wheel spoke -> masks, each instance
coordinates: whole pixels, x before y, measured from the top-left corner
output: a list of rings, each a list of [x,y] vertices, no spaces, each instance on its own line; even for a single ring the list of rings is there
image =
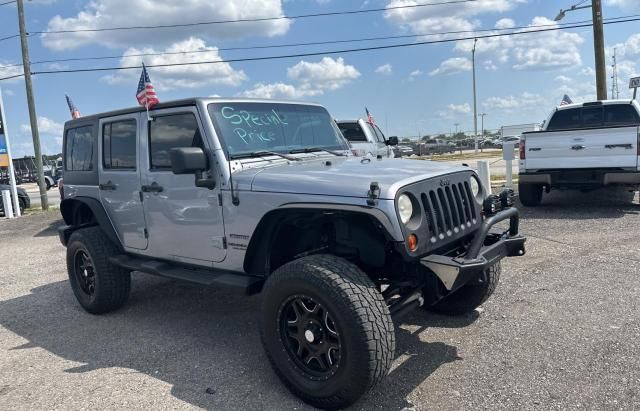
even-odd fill
[[[328,311],[324,311],[323,321],[325,328],[329,333],[329,334],[333,336],[337,336],[338,335],[336,329],[335,331],[335,326],[332,320],[329,315]]]

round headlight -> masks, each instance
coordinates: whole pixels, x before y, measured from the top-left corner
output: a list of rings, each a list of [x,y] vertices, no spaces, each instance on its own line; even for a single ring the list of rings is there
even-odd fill
[[[413,214],[413,205],[411,199],[405,194],[401,194],[398,199],[398,210],[402,223],[405,224],[410,220]]]
[[[470,179],[470,186],[472,194],[475,197],[477,197],[480,191],[480,187],[478,179],[476,177],[472,176]]]

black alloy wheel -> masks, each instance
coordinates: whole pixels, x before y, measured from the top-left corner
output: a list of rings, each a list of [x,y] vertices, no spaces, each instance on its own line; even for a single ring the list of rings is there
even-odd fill
[[[92,296],[95,292],[96,277],[95,276],[95,268],[92,259],[83,249],[78,249],[74,257],[74,272],[78,284],[84,293],[88,296]]]
[[[278,322],[280,335],[287,353],[300,370],[314,379],[322,380],[331,377],[339,368],[341,356],[341,345],[340,336],[330,313],[326,308],[312,298],[304,295],[294,295],[287,300],[280,306]]]

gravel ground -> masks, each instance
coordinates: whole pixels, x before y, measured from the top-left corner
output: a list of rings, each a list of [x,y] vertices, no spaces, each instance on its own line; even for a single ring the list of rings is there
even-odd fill
[[[353,408],[390,410],[401,409],[640,409],[640,243],[638,237],[640,205],[600,193],[590,195],[557,193],[546,198],[544,207],[524,210],[521,231],[528,237],[526,257],[506,260],[498,291],[476,314],[453,319],[414,311],[398,327],[397,358],[387,379]],[[260,297],[245,298],[234,290],[205,288],[140,274],[135,275],[130,302],[116,313],[95,317],[84,312],[76,302],[67,283],[63,249],[54,230],[59,223],[57,212],[34,214],[18,220],[0,222],[0,404],[3,409],[275,409],[307,409],[283,388],[268,364],[260,343],[255,315]]]

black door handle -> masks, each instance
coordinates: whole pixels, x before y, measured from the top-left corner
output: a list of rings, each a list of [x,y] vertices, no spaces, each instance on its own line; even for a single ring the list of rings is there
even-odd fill
[[[102,190],[111,191],[116,190],[117,186],[118,185],[113,184],[110,180],[106,183],[99,184],[99,189]]]
[[[141,191],[147,193],[151,192],[158,193],[163,191],[163,187],[159,185],[158,184],[157,182],[153,182],[153,183],[149,185],[145,185],[141,186]]]

